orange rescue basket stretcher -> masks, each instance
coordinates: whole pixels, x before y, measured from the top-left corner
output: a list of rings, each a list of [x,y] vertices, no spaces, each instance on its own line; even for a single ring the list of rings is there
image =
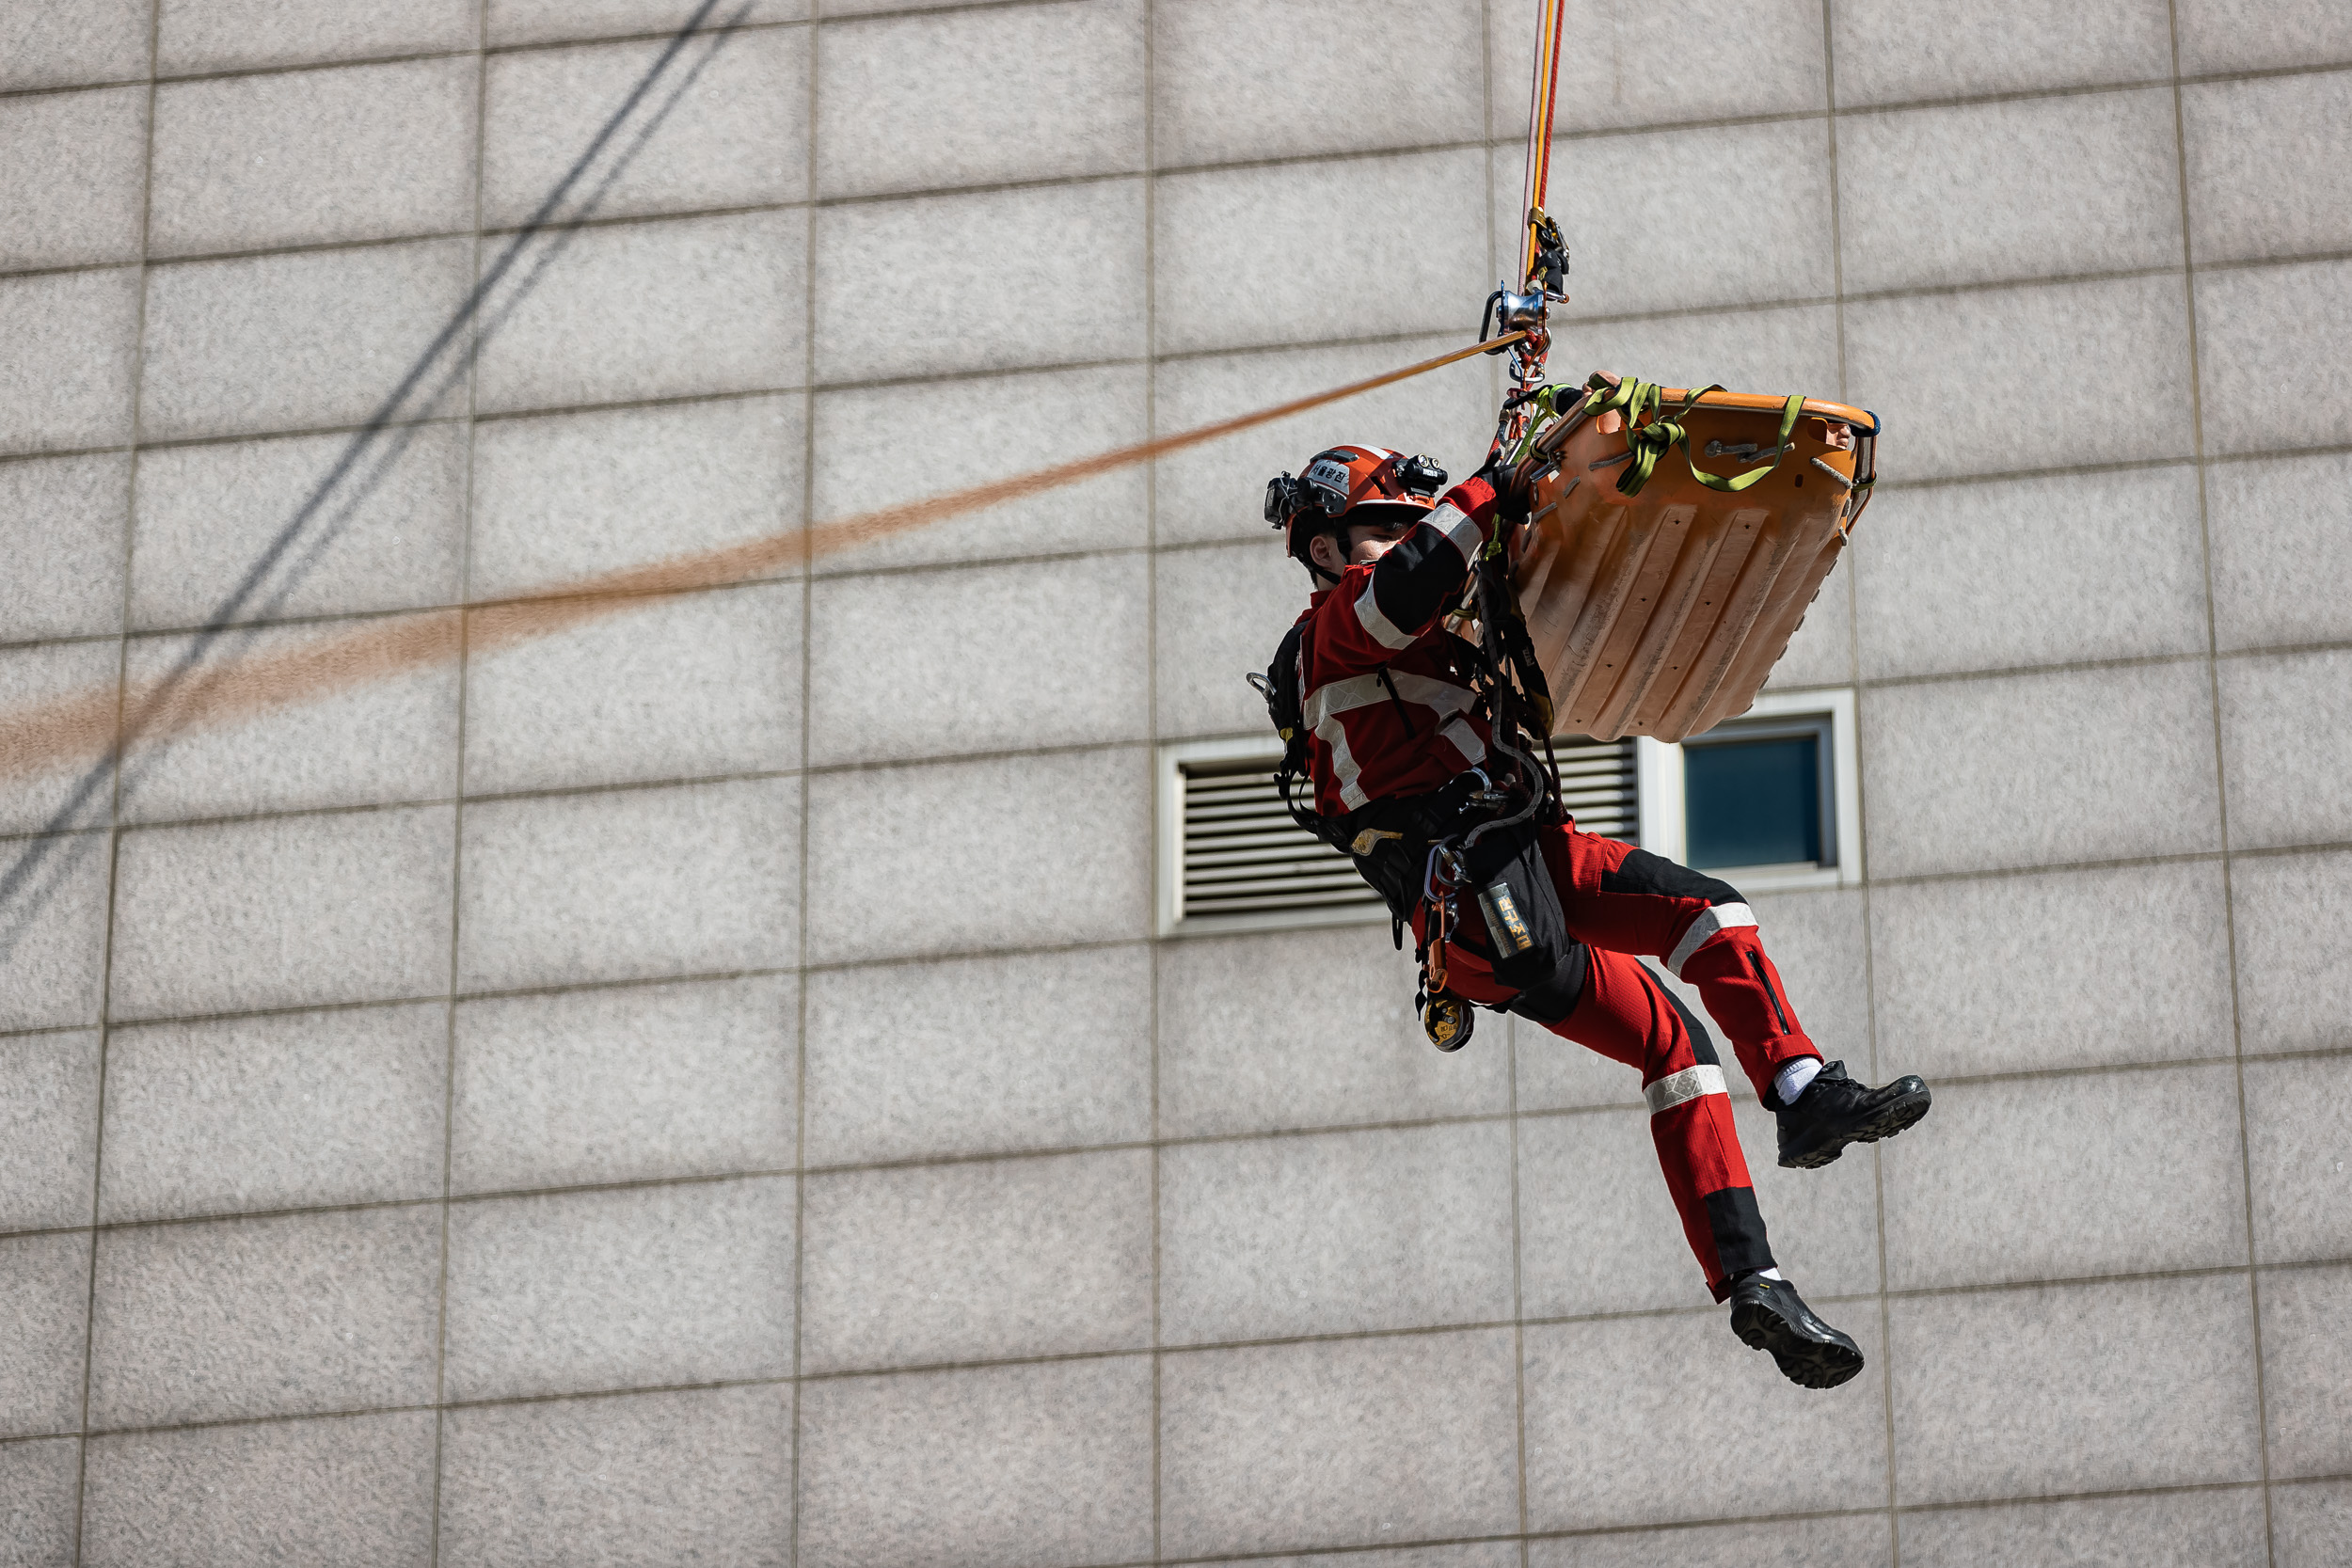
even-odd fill
[[[1687,432],[1687,443],[1663,452],[1637,496],[1626,497],[1616,483],[1633,458],[1625,417],[1616,410],[1587,414],[1581,403],[1534,429],[1533,450],[1551,460],[1537,478],[1515,567],[1519,605],[1552,698],[1555,730],[1610,740],[1635,734],[1675,742],[1747,710],[1834,566],[1871,491],[1878,420],[1867,411],[1820,400],[1803,401],[1784,451],[1777,447],[1788,398],[1708,390],[1677,417],[1691,392],[1669,388],[1636,428],[1671,417]],[[1775,459],[1776,467],[1737,494],[1711,489],[1692,477],[1692,467],[1731,479]]]

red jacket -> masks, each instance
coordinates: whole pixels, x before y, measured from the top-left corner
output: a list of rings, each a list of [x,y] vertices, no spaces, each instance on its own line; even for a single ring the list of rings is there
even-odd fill
[[[1378,798],[1425,794],[1486,759],[1489,724],[1470,708],[1476,699],[1455,659],[1455,642],[1438,626],[1442,611],[1467,579],[1472,561],[1495,527],[1495,496],[1486,482],[1473,477],[1453,487],[1421,525],[1375,562],[1349,566],[1336,586],[1317,591],[1299,621],[1308,625],[1299,648],[1299,686],[1316,812],[1341,816]]]

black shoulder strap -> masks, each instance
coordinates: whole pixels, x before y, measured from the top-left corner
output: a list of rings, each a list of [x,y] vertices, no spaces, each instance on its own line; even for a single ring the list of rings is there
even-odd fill
[[[1307,772],[1309,733],[1304,721],[1299,655],[1309,622],[1303,618],[1287,631],[1264,674],[1251,676],[1251,683],[1266,701],[1270,721],[1286,746],[1276,773],[1278,788],[1287,810],[1300,828],[1329,843],[1345,848],[1339,826],[1294,800],[1293,784]]]

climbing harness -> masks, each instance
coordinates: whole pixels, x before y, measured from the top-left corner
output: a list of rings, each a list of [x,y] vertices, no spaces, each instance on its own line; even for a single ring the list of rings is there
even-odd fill
[[[1265,672],[1249,674],[1285,747],[1275,779],[1285,807],[1298,827],[1346,854],[1389,906],[1396,942],[1420,912],[1422,980],[1415,1006],[1433,1045],[1451,1052],[1468,1041],[1473,1025],[1469,1002],[1448,990],[1449,948],[1466,942],[1483,952],[1498,979],[1516,988],[1540,987],[1577,951],[1538,849],[1537,830],[1566,820],[1550,744],[1550,705],[1538,661],[1516,610],[1506,553],[1499,542],[1481,548],[1450,615],[1462,631],[1445,631],[1450,677],[1473,694],[1469,712],[1486,721],[1487,758],[1426,796],[1375,800],[1358,810],[1327,816],[1295,793],[1310,766],[1301,649],[1311,622],[1304,618],[1289,628]],[[1416,725],[1386,665],[1373,672],[1409,736]],[[1370,449],[1335,447],[1308,468],[1339,452],[1370,460]],[[1296,496],[1299,483],[1284,475],[1282,495]],[[1359,486],[1377,506],[1382,492]],[[1284,516],[1284,527],[1311,527]]]

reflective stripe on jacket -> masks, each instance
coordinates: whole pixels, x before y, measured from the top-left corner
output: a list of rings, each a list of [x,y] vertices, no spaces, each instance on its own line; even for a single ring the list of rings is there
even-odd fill
[[[1419,526],[1375,562],[1349,566],[1336,586],[1317,591],[1300,620],[1309,625],[1299,651],[1300,683],[1316,811],[1340,816],[1381,798],[1424,794],[1486,758],[1487,723],[1470,710],[1476,699],[1457,660],[1458,643],[1438,625],[1443,609],[1460,589],[1494,522],[1494,494],[1485,481],[1473,478],[1453,487]]]

